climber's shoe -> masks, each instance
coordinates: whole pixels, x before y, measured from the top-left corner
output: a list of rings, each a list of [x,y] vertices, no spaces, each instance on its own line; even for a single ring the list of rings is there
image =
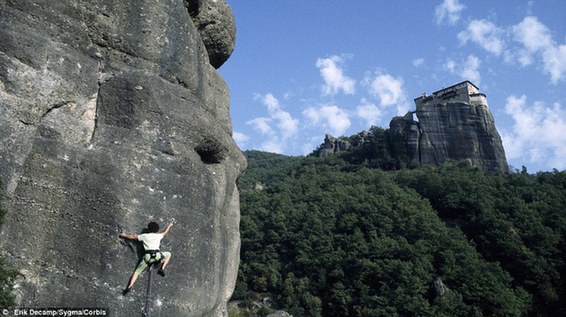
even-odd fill
[[[161,276],[163,277],[167,276],[166,275],[165,271],[161,268],[160,268],[157,273]]]
[[[129,287],[127,288],[122,291],[122,295],[125,296],[131,291],[131,287]]]

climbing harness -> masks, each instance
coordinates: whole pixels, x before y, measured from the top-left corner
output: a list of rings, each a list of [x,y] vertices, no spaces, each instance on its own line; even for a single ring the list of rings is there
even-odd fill
[[[144,255],[144,262],[150,266],[155,263],[163,261],[165,257],[164,256],[162,252],[158,250],[146,250],[145,253],[150,255],[150,258],[146,260],[146,258]],[[159,253],[159,258],[157,258],[157,256]]]

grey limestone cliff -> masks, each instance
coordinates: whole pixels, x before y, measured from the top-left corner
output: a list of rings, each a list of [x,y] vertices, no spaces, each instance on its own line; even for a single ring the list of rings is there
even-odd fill
[[[351,148],[351,144],[347,141],[338,139],[328,134],[325,135],[324,143],[320,146],[320,150],[318,156],[321,157],[326,157],[336,153],[349,150]]]
[[[16,289],[17,305],[28,307],[108,307],[111,316],[140,316],[145,298],[146,274],[127,297],[120,295],[139,258],[139,245],[117,238],[120,232],[139,233],[150,220],[176,223],[162,246],[173,253],[168,277],[155,277],[154,316],[222,316],[234,286],[239,258],[239,203],[236,181],[247,163],[231,137],[228,88],[216,70],[228,57],[234,46],[235,28],[231,11],[224,0],[188,0],[132,1],[93,0],[85,1],[0,0],[0,170],[8,215],[0,234],[2,255],[12,260],[21,273]]]
[[[314,152],[319,156],[326,156],[345,151],[368,150],[369,155],[384,155],[380,151],[372,152],[371,147],[377,144],[394,160],[403,161],[406,166],[415,164],[439,166],[450,160],[467,162],[471,166],[488,171],[508,171],[508,166],[501,138],[497,130],[485,96],[475,85],[468,81],[465,81],[435,92],[431,95],[424,94],[415,99],[416,110],[407,113],[403,116],[394,117],[390,122],[389,129],[384,131],[383,136],[376,135],[370,131],[365,131],[349,138],[337,138],[327,135],[323,144]],[[364,157],[369,160],[376,157]]]
[[[390,126],[392,134],[401,134],[406,141],[410,151],[414,155],[414,159],[422,164],[440,165],[448,160],[467,161],[472,166],[491,171],[508,171],[508,165],[500,136],[495,126],[494,120],[489,108],[486,96],[479,92],[478,88],[468,80],[435,92],[431,95],[424,95],[415,99],[416,111],[416,121],[411,112],[403,117],[397,117],[392,120]]]

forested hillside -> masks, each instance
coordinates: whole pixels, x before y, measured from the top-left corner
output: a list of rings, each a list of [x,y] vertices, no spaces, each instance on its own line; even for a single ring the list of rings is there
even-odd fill
[[[279,307],[296,316],[566,316],[566,172],[550,172],[533,175],[523,171],[506,174],[489,174],[458,163],[445,164],[441,169],[426,167],[387,172],[354,162],[347,156],[334,155],[326,158],[294,157],[251,151],[246,153],[249,165],[247,173],[240,179],[242,248],[240,270],[234,298],[247,302],[258,296],[271,296]]]

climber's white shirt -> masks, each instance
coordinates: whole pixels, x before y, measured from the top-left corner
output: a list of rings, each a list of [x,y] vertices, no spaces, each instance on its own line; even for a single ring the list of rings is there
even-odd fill
[[[159,250],[160,246],[160,241],[161,241],[163,237],[163,233],[148,233],[144,234],[138,235],[138,240],[143,242],[144,249],[147,250]]]

